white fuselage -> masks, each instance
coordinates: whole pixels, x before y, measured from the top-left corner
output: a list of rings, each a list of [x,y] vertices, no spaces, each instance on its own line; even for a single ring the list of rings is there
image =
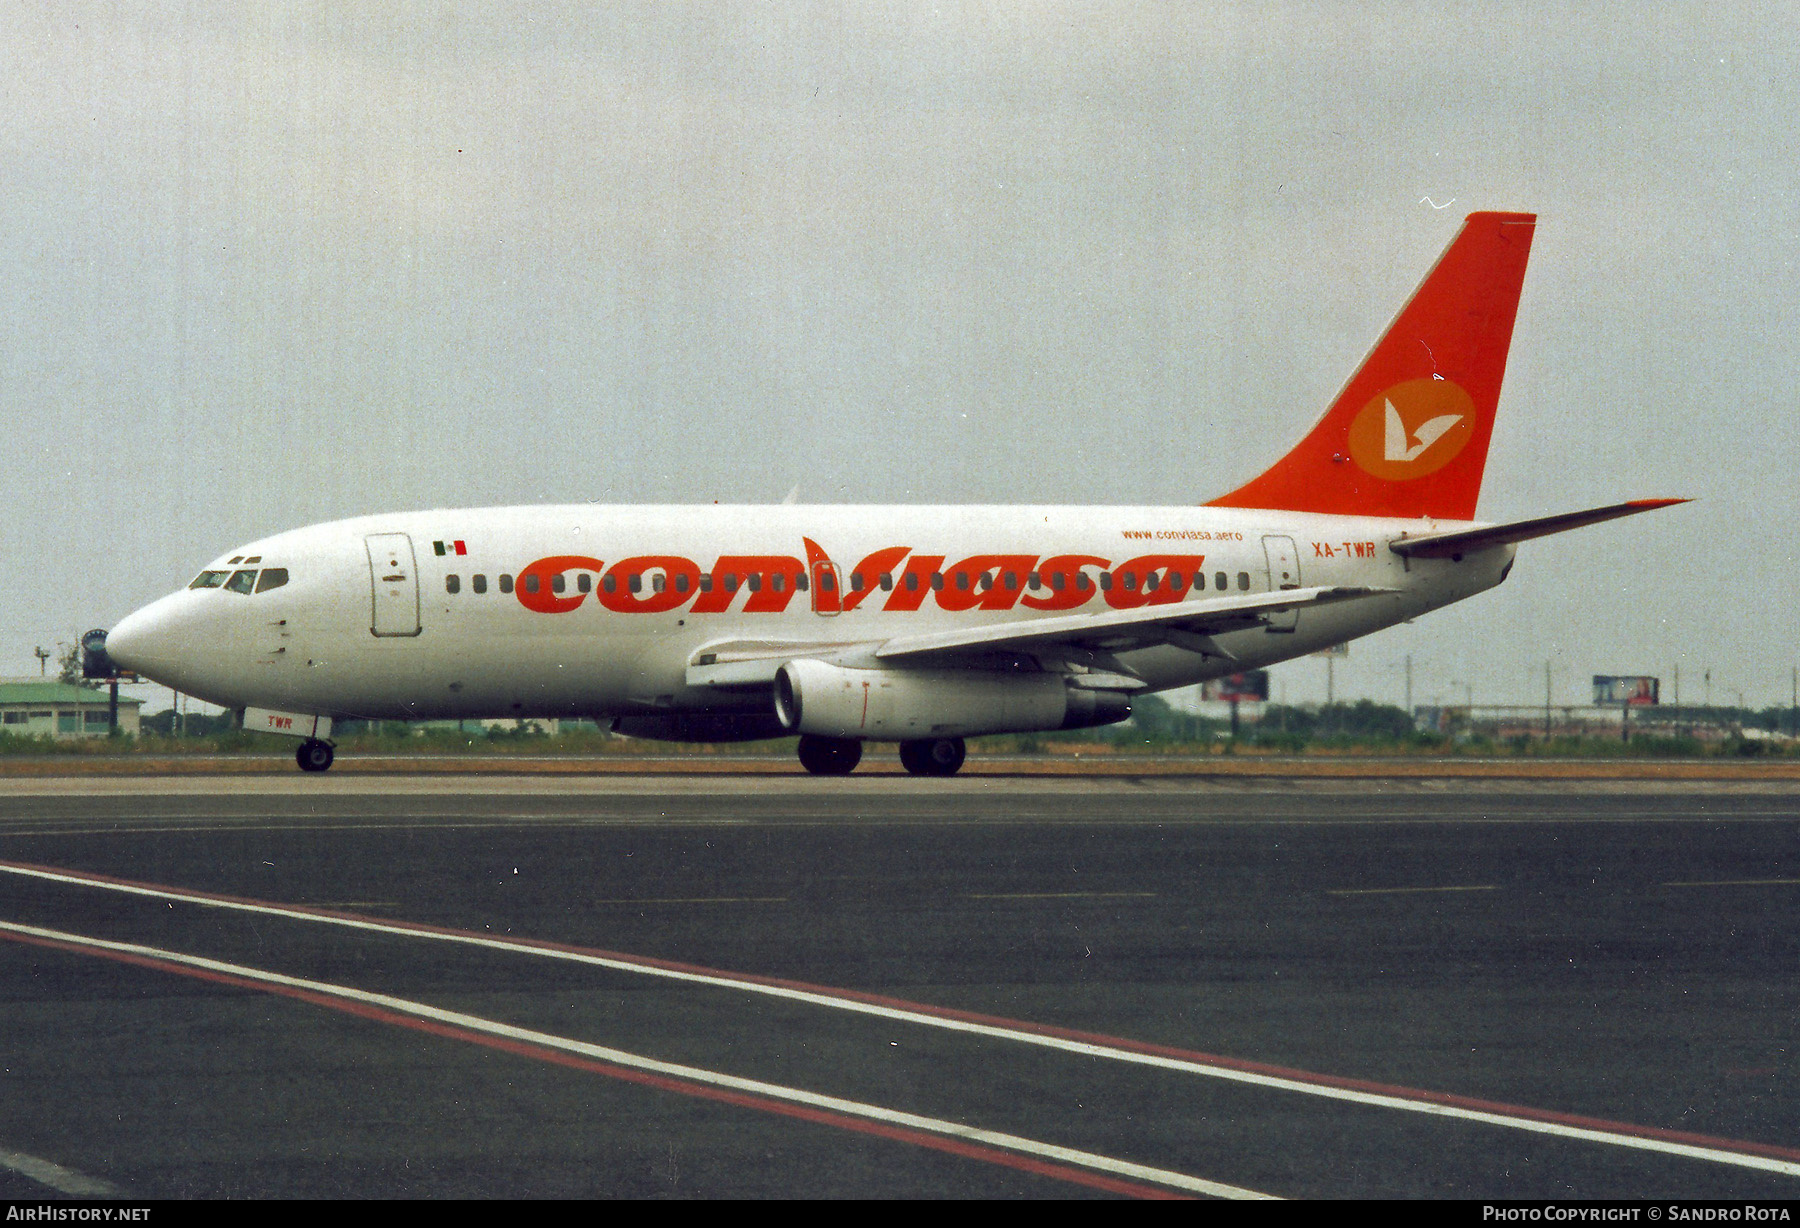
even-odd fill
[[[347,718],[606,717],[653,713],[768,711],[768,690],[695,686],[690,668],[714,643],[793,642],[797,655],[818,656],[823,645],[870,645],[921,633],[1318,584],[1389,589],[1217,637],[1220,656],[1168,644],[1120,652],[1115,661],[1153,690],[1187,685],[1339,644],[1490,588],[1504,579],[1514,548],[1493,547],[1460,559],[1402,559],[1386,547],[1397,536],[1462,527],[1461,523],[1202,508],[782,506],[576,506],[432,511],[358,518],[286,532],[242,546],[208,566],[216,585],[179,590],[130,616],[111,633],[115,659],[145,676],[220,706],[266,708]],[[243,571],[283,569],[286,581],[258,592]]]

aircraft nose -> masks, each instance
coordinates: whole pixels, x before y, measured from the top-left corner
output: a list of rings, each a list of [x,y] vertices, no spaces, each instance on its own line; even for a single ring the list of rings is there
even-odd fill
[[[165,598],[129,615],[108,632],[105,642],[106,651],[118,668],[161,681],[171,673],[184,639],[171,607],[171,599]]]

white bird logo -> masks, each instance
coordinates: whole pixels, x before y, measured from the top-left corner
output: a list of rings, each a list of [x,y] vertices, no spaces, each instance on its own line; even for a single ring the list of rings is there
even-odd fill
[[[1428,448],[1462,420],[1462,415],[1440,415],[1424,422],[1413,437],[1418,441],[1409,446],[1409,437],[1400,415],[1390,398],[1385,403],[1384,459],[1389,462],[1401,463],[1414,461]]]

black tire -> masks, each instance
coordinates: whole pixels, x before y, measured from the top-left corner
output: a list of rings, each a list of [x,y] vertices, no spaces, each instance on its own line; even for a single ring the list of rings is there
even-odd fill
[[[296,762],[301,770],[307,772],[323,772],[329,770],[334,760],[334,749],[329,743],[315,739],[305,739],[296,751]]]
[[[861,760],[862,744],[859,740],[833,738],[804,734],[799,740],[797,751],[800,762],[809,773],[817,775],[845,775],[853,771]]]
[[[910,774],[930,776],[952,776],[963,766],[966,755],[965,742],[960,738],[941,738],[903,742],[900,746],[900,757],[903,765]]]

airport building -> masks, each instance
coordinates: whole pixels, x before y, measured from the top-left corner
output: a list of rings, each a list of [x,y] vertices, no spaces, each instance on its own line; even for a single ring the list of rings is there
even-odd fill
[[[0,733],[16,736],[48,736],[58,738],[105,737],[110,731],[109,700],[108,691],[85,688],[50,679],[25,677],[21,678],[0,678]],[[118,723],[121,733],[134,736],[139,732],[139,710],[143,701],[121,696],[118,702]]]

